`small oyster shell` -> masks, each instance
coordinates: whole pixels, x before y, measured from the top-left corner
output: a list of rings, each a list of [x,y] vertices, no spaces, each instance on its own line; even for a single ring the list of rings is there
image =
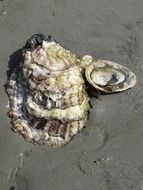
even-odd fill
[[[123,91],[133,87],[136,83],[136,77],[132,71],[131,71],[127,68],[126,67],[114,62],[106,60],[96,60],[90,56],[89,55],[82,57],[81,63],[82,67],[83,67],[85,68],[85,72],[86,78],[91,85],[98,89],[107,93],[111,93],[116,92]]]

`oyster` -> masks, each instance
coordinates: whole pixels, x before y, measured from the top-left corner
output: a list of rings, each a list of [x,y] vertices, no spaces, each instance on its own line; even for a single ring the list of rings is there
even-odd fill
[[[21,62],[14,70],[11,74],[6,84],[6,89],[9,99],[9,104],[10,108],[8,114],[10,118],[13,130],[18,133],[24,136],[27,140],[35,143],[44,144],[46,143],[53,146],[65,144],[86,125],[87,116],[90,108],[89,103],[90,99],[86,91],[86,86],[83,78],[84,72],[88,82],[95,88],[107,93],[121,91],[125,90],[134,86],[136,82],[136,77],[130,70],[125,67],[113,62],[104,60],[96,60],[88,55],[84,56],[80,59],[77,59],[75,55],[61,46],[55,41],[51,37],[47,37],[42,34],[35,34],[27,41],[24,47]]]
[[[85,56],[84,55],[81,61],[81,65],[85,68],[85,72],[86,78],[91,85],[98,89],[107,93],[110,93],[123,91],[133,87],[136,83],[136,77],[134,73],[124,66],[120,65],[117,63],[111,61],[105,60],[97,60],[88,55]]]

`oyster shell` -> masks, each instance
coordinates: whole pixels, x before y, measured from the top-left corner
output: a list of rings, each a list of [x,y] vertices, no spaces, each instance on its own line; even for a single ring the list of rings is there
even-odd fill
[[[21,62],[14,70],[11,74],[6,84],[6,89],[9,99],[10,108],[8,114],[10,118],[13,130],[23,136],[29,141],[36,143],[42,144],[46,143],[53,146],[57,145],[61,145],[66,143],[85,126],[89,109],[90,109],[89,102],[89,98],[86,92],[85,83],[82,75],[84,70],[87,79],[91,85],[100,90],[107,92],[112,92],[121,91],[131,87],[135,84],[135,75],[129,70],[127,68],[113,62],[102,60],[95,61],[91,56],[84,56],[81,60],[77,59],[75,55],[61,46],[50,37],[46,37],[42,34],[35,34],[27,41],[24,47]]]
[[[107,93],[110,93],[123,91],[133,87],[136,83],[136,77],[132,71],[131,71],[126,67],[114,62],[106,60],[100,60],[102,59],[97,60],[88,55],[85,55],[81,60],[81,65],[85,68],[85,72],[86,78],[91,85],[98,89]]]
[[[12,128],[17,132],[23,135],[27,140],[38,143],[47,143],[54,146],[63,144],[69,141],[71,137],[80,131],[85,125],[88,109],[89,111],[89,99],[85,90],[83,77],[82,77],[79,63],[74,54],[67,50],[66,50],[54,41],[49,41],[41,40],[40,44],[38,44],[29,48],[30,40],[26,43],[28,43],[24,49],[23,58],[19,68],[13,72],[7,83],[6,87],[10,102],[9,116],[12,124]],[[31,40],[37,39],[37,36],[33,36]]]

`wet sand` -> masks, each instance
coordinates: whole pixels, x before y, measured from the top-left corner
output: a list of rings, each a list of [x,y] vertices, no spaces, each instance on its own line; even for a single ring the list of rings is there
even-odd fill
[[[143,190],[143,80],[142,76],[143,66],[143,1],[139,0],[74,0],[27,0],[23,1],[13,0],[4,0],[0,2],[0,100],[1,98],[0,110],[0,190],[7,190],[76,190]],[[50,148],[46,145],[42,146],[34,145],[27,142],[20,136],[11,131],[8,117],[6,115],[7,110],[6,106],[8,100],[3,86],[6,81],[6,73],[11,55],[24,45],[25,40],[38,31],[48,35],[51,34],[60,44],[74,52],[78,56],[86,54],[90,54],[99,58],[111,60],[124,65],[131,69],[136,74],[138,81],[136,87],[128,91],[121,93],[101,96],[101,100],[92,99],[93,110],[91,110],[90,117],[87,123],[87,127],[68,144],[61,148]],[[18,57],[13,57],[13,60],[18,61]]]

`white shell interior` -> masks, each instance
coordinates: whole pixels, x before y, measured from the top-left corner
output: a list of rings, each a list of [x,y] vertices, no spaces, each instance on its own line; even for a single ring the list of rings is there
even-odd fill
[[[84,61],[83,63],[81,59],[82,64],[82,66],[84,62],[85,66],[84,65],[85,73],[86,77],[89,83],[97,89],[98,89],[107,93],[111,93],[116,92],[123,91],[133,87],[136,83],[136,77],[134,73],[126,67],[114,62],[106,60],[96,60],[92,58],[92,62],[91,60],[89,64],[85,64],[86,63],[86,57],[85,55],[83,59]],[[89,59],[89,56],[87,56],[87,63]]]

